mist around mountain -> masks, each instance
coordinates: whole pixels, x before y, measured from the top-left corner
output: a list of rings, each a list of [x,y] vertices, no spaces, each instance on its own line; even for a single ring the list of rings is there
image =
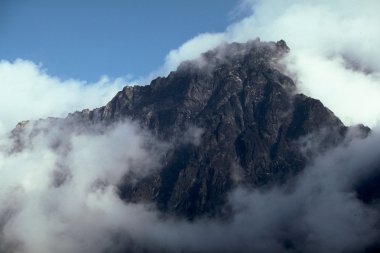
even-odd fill
[[[301,94],[285,64],[289,49],[284,41],[268,42],[255,41],[225,44],[203,54],[197,59],[184,62],[166,77],[158,77],[146,86],[127,86],[103,107],[74,112],[65,118],[52,118],[20,122],[10,134],[1,138],[0,217],[0,252],[311,252],[370,252],[378,247],[379,229],[378,185],[379,171],[378,131],[361,125],[347,126],[319,101]]]

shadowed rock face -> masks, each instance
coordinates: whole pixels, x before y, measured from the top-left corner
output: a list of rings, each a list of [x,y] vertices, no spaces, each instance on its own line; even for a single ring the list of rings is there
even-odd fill
[[[68,119],[90,124],[100,122],[108,124],[126,118],[137,120],[144,128],[148,129],[160,138],[174,143],[174,147],[164,160],[162,171],[133,183],[127,174],[120,184],[120,196],[127,201],[153,201],[163,211],[191,218],[201,215],[219,215],[226,211],[223,205],[227,193],[236,185],[244,185],[248,187],[269,187],[274,184],[281,184],[303,169],[307,161],[307,154],[301,151],[298,142],[303,138],[312,134],[325,133],[320,143],[320,148],[335,144],[340,141],[347,129],[338,118],[318,101],[300,94],[295,95],[295,85],[291,79],[279,71],[280,67],[276,61],[289,51],[284,41],[264,43],[257,40],[242,44],[234,43],[225,45],[204,54],[197,60],[182,63],[177,70],[166,77],[153,80],[149,86],[126,87],[121,91],[105,106],[92,111],[86,110],[69,115]]]

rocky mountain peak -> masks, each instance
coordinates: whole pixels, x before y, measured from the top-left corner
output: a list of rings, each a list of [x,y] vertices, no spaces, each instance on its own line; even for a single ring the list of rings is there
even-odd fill
[[[302,147],[302,142],[311,136],[317,140],[318,148],[322,149],[340,142],[348,129],[336,116],[319,101],[300,94],[295,94],[295,85],[291,78],[281,73],[278,62],[289,50],[285,41],[265,42],[256,40],[245,43],[224,44],[213,50],[206,52],[196,59],[184,62],[166,77],[158,77],[147,86],[128,86],[121,90],[106,106],[92,110],[85,110],[71,114],[64,121],[82,125],[105,124],[112,124],[127,118],[136,121],[159,139],[172,142],[174,147],[165,157],[160,170],[141,179],[137,182],[131,182],[127,174],[119,183],[120,197],[129,202],[153,202],[162,211],[192,218],[203,215],[221,215],[226,209],[224,205],[227,194],[238,185],[251,188],[268,187],[285,182],[299,173],[308,162],[308,155]]]

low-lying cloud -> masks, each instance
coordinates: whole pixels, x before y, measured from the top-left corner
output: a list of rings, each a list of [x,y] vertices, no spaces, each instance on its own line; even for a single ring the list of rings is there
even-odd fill
[[[380,137],[377,131],[365,139],[348,139],[341,145],[323,154],[315,153],[315,159],[296,180],[283,186],[264,190],[250,190],[239,187],[229,194],[229,202],[233,216],[226,220],[199,218],[192,222],[182,219],[161,216],[152,203],[126,203],[119,198],[117,186],[125,174],[131,172],[135,175],[144,176],[160,168],[162,159],[171,148],[171,144],[160,141],[133,122],[126,121],[106,128],[100,127],[70,131],[64,123],[57,124],[43,122],[25,125],[22,132],[23,150],[15,150],[8,145],[15,145],[12,139],[2,139],[0,158],[0,230],[0,249],[4,252],[145,252],[346,252],[360,252],[373,244],[380,235],[378,224],[380,216],[376,206],[364,204],[357,196],[355,187],[360,180],[371,175],[376,169],[380,155],[377,147]]]
[[[155,140],[153,136],[139,128],[136,124],[127,121],[105,129],[97,127],[96,131],[83,130],[79,132],[67,130],[70,126],[53,124],[43,122],[27,124],[20,133],[23,146],[22,151],[8,152],[14,150],[10,145],[15,145],[14,141],[7,139],[2,139],[2,151],[0,155],[0,192],[1,208],[0,212],[2,223],[0,241],[3,245],[9,245],[5,252],[103,252],[104,249],[117,246],[116,238],[121,231],[119,225],[123,229],[137,229],[136,225],[129,225],[142,207],[137,205],[129,207],[122,202],[117,193],[117,185],[126,173],[132,172],[136,175],[143,176],[155,169],[159,168],[160,157],[168,150],[169,145]]]

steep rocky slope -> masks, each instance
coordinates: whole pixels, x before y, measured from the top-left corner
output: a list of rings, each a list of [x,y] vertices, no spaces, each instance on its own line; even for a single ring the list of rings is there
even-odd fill
[[[106,106],[93,110],[87,110],[70,114],[66,120],[86,124],[104,123],[109,124],[127,118],[131,118],[163,140],[173,142],[174,147],[167,155],[159,172],[134,182],[127,174],[120,184],[120,196],[127,201],[138,202],[142,201],[153,202],[164,212],[178,214],[191,218],[201,215],[223,214],[228,208],[222,208],[226,195],[235,185],[244,185],[248,187],[267,187],[285,182],[304,168],[307,161],[308,152],[300,148],[302,141],[306,142],[310,136],[318,136],[314,140],[320,150],[341,140],[347,129],[338,118],[319,101],[296,93],[295,85],[289,77],[280,72],[281,68],[277,61],[290,50],[284,41],[266,43],[255,40],[244,44],[234,43],[224,45],[216,49],[205,53],[199,59],[182,63],[176,71],[172,72],[166,77],[159,77],[146,86],[125,87]]]

